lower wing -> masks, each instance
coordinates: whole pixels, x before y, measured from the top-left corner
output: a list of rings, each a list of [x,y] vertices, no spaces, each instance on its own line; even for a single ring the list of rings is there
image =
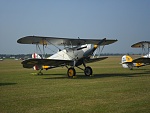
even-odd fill
[[[22,64],[24,68],[32,68],[36,65],[43,66],[47,66],[56,67],[68,65],[73,65],[74,61],[70,60],[65,60],[51,59],[29,59],[24,61],[23,60]],[[101,57],[99,58],[95,58],[85,59],[85,63],[90,63],[103,60],[109,57]]]
[[[136,59],[135,59],[131,62],[136,63],[143,63],[148,64],[146,63],[150,64],[150,58],[138,58]]]
[[[24,68],[33,68],[33,66],[37,65],[41,65],[41,66],[45,65],[50,66],[54,66],[58,67],[59,66],[70,65],[74,62],[71,60],[63,60],[49,59],[29,59],[22,62]]]
[[[95,58],[85,59],[85,61],[86,63],[90,63],[103,60],[109,57],[101,57],[99,58]]]

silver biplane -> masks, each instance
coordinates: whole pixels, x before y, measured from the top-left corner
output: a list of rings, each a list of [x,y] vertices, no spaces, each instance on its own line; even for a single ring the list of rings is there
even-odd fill
[[[136,43],[131,46],[133,48],[142,48],[142,57],[134,59],[134,60],[128,55],[124,55],[122,58],[122,67],[125,68],[129,68],[131,71],[133,68],[134,67],[139,67],[143,66],[150,65],[150,41],[142,41],[137,43]],[[144,53],[147,52],[146,54]]]
[[[66,38],[49,37],[35,36],[27,36],[17,40],[18,43],[23,44],[35,44],[36,46],[41,45],[43,46],[43,54],[44,52],[44,47],[48,45],[52,45],[58,49],[58,52],[46,58],[45,59],[44,54],[42,57],[36,53],[32,54],[32,58],[23,61],[22,64],[24,68],[34,68],[34,70],[39,70],[38,74],[44,74],[41,72],[43,69],[47,69],[46,70],[58,67],[64,66],[68,69],[67,73],[68,77],[72,77],[76,76],[76,74],[75,67],[76,67],[84,71],[85,75],[88,76],[92,75],[93,72],[91,67],[87,66],[86,63],[89,63],[98,61],[106,59],[108,57],[94,57],[93,54],[95,55],[95,50],[101,46],[102,46],[102,50],[104,46],[107,45],[111,44],[117,41],[118,40],[109,40],[105,38],[103,39],[84,39],[76,38],[78,39]],[[64,48],[62,51],[59,47],[59,46],[63,46]],[[84,69],[81,68],[80,65],[84,65]]]

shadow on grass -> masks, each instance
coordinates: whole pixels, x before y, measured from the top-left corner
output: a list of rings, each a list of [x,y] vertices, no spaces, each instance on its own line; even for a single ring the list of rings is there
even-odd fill
[[[146,71],[146,72],[150,74],[150,71]]]
[[[16,85],[18,83],[0,83],[0,86],[4,86],[11,85]]]
[[[92,76],[86,76],[82,73],[81,75],[81,73],[77,73],[75,79],[94,79],[98,78],[113,77],[118,77],[116,76],[121,77],[139,77],[144,75],[145,73],[146,75],[147,76],[150,72],[150,71],[144,71],[146,72],[138,73],[107,73],[95,74]],[[68,76],[65,74],[45,74],[48,76],[52,76],[49,78],[43,78],[46,79],[68,79]]]
[[[124,73],[126,74],[122,73],[115,73],[111,74],[112,73],[108,74],[95,74],[94,77],[97,78],[110,77],[120,76],[121,77],[139,77],[144,74],[148,74],[146,73]]]
[[[45,79],[67,79],[69,78],[65,75],[66,76],[57,76],[49,78],[42,78]]]
[[[48,78],[42,78],[45,79],[64,79],[68,78],[67,74],[56,74],[58,73],[53,74],[49,73],[50,74],[37,75],[35,76],[41,76],[50,77]]]

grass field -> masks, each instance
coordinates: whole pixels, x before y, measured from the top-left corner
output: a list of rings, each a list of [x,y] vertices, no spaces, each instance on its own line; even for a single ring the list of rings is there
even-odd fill
[[[147,66],[139,68],[134,68],[134,70],[124,69],[121,67],[120,62],[121,57],[117,56],[118,57],[110,57],[103,61],[89,64],[93,69],[93,77],[85,77],[81,70],[77,69],[77,79],[69,79],[66,74],[67,70],[66,68],[58,68],[46,71],[43,71],[44,75],[40,76],[34,75],[30,73],[36,73],[31,69],[26,69],[22,68],[21,61],[10,60],[8,59],[0,62],[0,113],[54,113],[52,112],[59,113],[112,113],[150,113],[150,66]]]

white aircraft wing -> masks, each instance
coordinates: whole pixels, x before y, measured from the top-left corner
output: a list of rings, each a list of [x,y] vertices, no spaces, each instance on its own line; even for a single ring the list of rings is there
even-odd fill
[[[144,48],[142,47],[150,48],[150,41],[143,41],[136,43],[131,46],[133,48]]]
[[[33,66],[38,65],[42,66],[43,65],[52,66],[56,66],[56,67],[60,66],[69,65],[74,62],[71,60],[63,60],[49,59],[29,59],[22,62],[24,68],[33,68]]]
[[[21,38],[17,40],[18,43],[23,44],[37,44],[52,45],[50,44],[55,45],[61,45],[65,46],[63,45],[67,46],[71,45],[74,46],[88,44],[97,44],[103,39],[81,39],[77,38],[79,39],[66,38],[50,37],[34,36],[28,36]],[[117,40],[106,39],[103,43],[99,44],[102,45],[106,45],[111,44],[117,41]]]

